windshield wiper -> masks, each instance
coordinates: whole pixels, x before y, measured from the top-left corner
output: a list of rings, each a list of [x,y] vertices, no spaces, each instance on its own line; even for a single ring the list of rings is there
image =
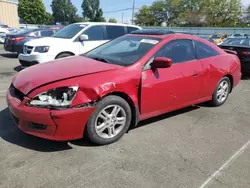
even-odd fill
[[[100,61],[105,63],[109,63],[109,61],[107,59],[100,57],[89,57],[98,61]]]

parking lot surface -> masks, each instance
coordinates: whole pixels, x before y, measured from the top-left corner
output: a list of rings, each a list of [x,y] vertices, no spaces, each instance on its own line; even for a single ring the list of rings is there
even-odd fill
[[[20,68],[15,54],[6,53],[0,44],[0,187],[7,188],[38,188],[43,187],[50,188],[65,187],[73,188],[78,187],[115,188],[119,187],[123,188],[152,188],[206,188],[243,188],[250,187],[250,104],[250,80],[246,78],[242,80],[240,84],[233,92],[224,106],[217,108],[212,108],[205,104],[197,105],[141,122],[138,127],[132,130],[116,143],[111,145],[98,147],[94,146],[86,140],[82,140],[67,142],[53,142],[27,135],[21,132],[14,124],[8,110],[5,100],[5,94],[13,76]]]

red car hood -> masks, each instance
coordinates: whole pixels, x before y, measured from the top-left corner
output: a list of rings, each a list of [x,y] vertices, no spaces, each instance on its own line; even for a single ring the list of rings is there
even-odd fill
[[[66,58],[62,59],[42,64],[37,65],[23,70],[16,75],[13,79],[12,83],[14,86],[16,88],[25,94],[29,93],[32,90],[40,86],[48,84],[52,82],[74,77],[101,72],[116,69],[122,67],[117,65],[109,64],[101,62],[91,59],[80,56],[74,56],[76,57]]]

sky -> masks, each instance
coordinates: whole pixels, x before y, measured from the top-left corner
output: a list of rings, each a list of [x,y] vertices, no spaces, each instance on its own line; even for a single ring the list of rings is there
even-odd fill
[[[103,10],[104,14],[104,16],[107,20],[111,17],[115,18],[119,22],[121,22],[122,20],[122,14],[123,16],[123,20],[124,22],[128,22],[129,23],[132,17],[132,9],[131,11],[132,5],[132,0],[100,0],[100,6]],[[135,6],[136,10],[139,8],[143,5],[149,5],[156,0],[135,0]],[[78,10],[78,14],[81,15],[82,15],[81,5],[82,1],[83,0],[71,0]],[[43,0],[44,3],[48,12],[52,12],[51,11],[50,5],[52,0]],[[250,5],[250,0],[242,0],[243,5]],[[116,12],[112,12],[108,13],[110,11],[125,9],[126,9],[129,8],[131,9],[123,11]]]
[[[100,0],[100,9],[101,7],[104,13],[104,17],[108,20],[110,17],[114,18],[120,22],[122,21],[122,15],[123,13],[124,22],[130,22],[132,15],[132,0]],[[151,5],[154,0],[135,0],[135,8],[139,8],[143,5]],[[82,10],[81,8],[82,0],[71,0],[71,2],[75,5],[78,10],[78,14],[82,15]],[[51,11],[50,5],[52,0],[43,0],[44,3],[48,12],[52,12]],[[119,12],[105,13],[106,12],[117,10],[125,9],[129,8],[130,8],[130,10],[120,11]]]

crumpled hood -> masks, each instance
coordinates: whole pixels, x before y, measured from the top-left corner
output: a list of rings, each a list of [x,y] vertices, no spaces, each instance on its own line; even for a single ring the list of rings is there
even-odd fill
[[[30,46],[51,46],[55,44],[59,45],[60,44],[65,45],[66,42],[72,42],[72,41],[68,39],[64,39],[51,37],[43,37],[45,38],[34,39],[26,43],[25,45]]]
[[[12,83],[14,87],[21,91],[22,93],[27,94],[31,91],[40,86],[48,84],[54,82],[74,77],[86,75],[121,68],[121,66],[110,64],[105,63],[84,57],[80,56],[76,56],[57,60],[46,63],[33,66],[23,70],[16,75],[13,79]]]

